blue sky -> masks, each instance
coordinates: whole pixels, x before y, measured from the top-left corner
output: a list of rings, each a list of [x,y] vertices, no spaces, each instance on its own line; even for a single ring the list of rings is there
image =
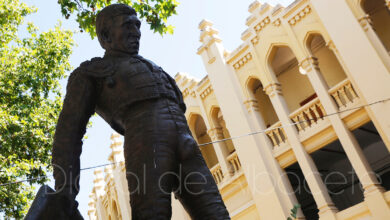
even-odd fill
[[[240,35],[246,29],[245,20],[249,16],[248,7],[254,0],[177,0],[181,3],[178,8],[178,14],[167,21],[176,27],[173,35],[166,35],[162,37],[158,34],[153,33],[145,22],[142,22],[142,35],[140,49],[140,54],[146,58],[152,60],[172,76],[179,72],[186,72],[196,78],[201,79],[207,74],[200,58],[196,53],[198,47],[200,46],[198,25],[202,19],[207,19],[213,22],[216,29],[219,30],[224,45],[227,50],[232,51],[241,44]],[[109,163],[107,159],[110,152],[110,136],[113,131],[99,116],[91,118],[93,126],[87,130],[88,139],[84,140],[83,151],[81,158],[81,168],[88,167]],[[67,20],[62,17],[60,12],[60,8],[56,1],[52,0],[21,0],[29,5],[33,5],[38,8],[38,12],[32,15],[28,16],[27,21],[33,21],[43,32],[53,27],[61,20],[63,29],[78,30],[78,25],[75,21],[75,17],[71,17]],[[74,37],[77,44],[70,59],[71,64],[74,68],[84,61],[96,57],[102,56],[104,52],[96,39],[92,40],[87,33],[77,33]],[[93,186],[93,170],[81,171],[80,184],[80,192],[77,198],[79,202],[79,208],[85,219],[88,219],[87,212],[88,208],[89,196]],[[265,0],[260,2],[264,3],[266,2],[272,5],[281,4],[286,6],[294,0]],[[65,93],[66,79],[62,81],[63,93]],[[52,181],[49,185],[53,187]]]

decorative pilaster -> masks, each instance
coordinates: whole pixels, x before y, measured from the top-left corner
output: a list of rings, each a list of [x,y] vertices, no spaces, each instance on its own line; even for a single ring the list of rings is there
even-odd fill
[[[372,28],[372,22],[370,17],[367,13],[366,15],[362,17],[359,19],[358,20],[364,31],[367,32]]]
[[[319,67],[318,65],[319,63],[317,58],[315,57],[309,57],[305,59],[299,64],[299,67],[303,69],[306,73],[313,71],[319,71]]]
[[[88,215],[90,220],[97,220],[97,214],[96,205],[96,201],[92,198],[95,196],[91,193],[89,197],[90,197],[90,199],[88,205],[89,209],[88,207]]]
[[[331,199],[329,195],[326,187],[323,182],[315,164],[309,154],[307,153],[299,139],[297,131],[294,127],[291,126],[291,121],[289,117],[289,112],[288,108],[281,91],[282,91],[280,83],[271,83],[265,87],[265,92],[269,96],[277,114],[281,122],[285,129],[285,133],[298,162],[300,166],[314,198],[316,202],[319,212],[320,218],[332,219],[336,220],[336,212],[338,211]]]
[[[103,203],[103,199],[105,194],[104,187],[105,182],[104,184],[103,170],[100,168],[94,170],[94,183],[93,192],[95,192],[96,200],[96,208],[97,212],[96,213],[97,219],[104,219],[108,218],[105,207]]]
[[[339,58],[339,52],[336,46],[332,40],[331,40],[327,42],[326,46],[332,51],[333,51],[336,56],[339,60],[340,63],[342,63],[340,59]]]
[[[243,103],[247,109],[249,113],[259,112],[259,108],[258,101],[254,99],[249,99],[245,101],[243,102],[245,103]]]
[[[352,133],[346,126],[338,114],[332,114],[338,111],[338,107],[331,97],[328,92],[328,87],[320,71],[317,58],[313,57],[308,57],[300,63],[300,67],[304,69],[323,106],[334,129],[348,158],[352,165],[363,187],[365,199],[366,198],[372,195],[379,197],[375,200],[380,202],[385,210],[381,212],[388,212],[387,202],[383,198],[383,189],[378,182],[374,173],[371,169],[367,160],[365,157],[361,147]],[[378,210],[378,206],[374,208]],[[368,207],[371,209],[374,207]],[[390,212],[388,217],[390,218]]]
[[[382,42],[374,28],[372,24],[372,21],[369,14],[366,14],[366,15],[362,17],[358,20],[362,28],[365,32],[372,44],[375,48],[382,61],[385,65],[388,71],[390,71],[390,64],[389,53]]]
[[[110,138],[111,139],[111,143],[110,147],[112,151],[107,160],[114,164],[110,166],[111,168],[106,171],[108,177],[110,177],[110,183],[114,189],[116,193],[117,201],[117,205],[119,208],[118,213],[121,217],[121,219],[128,219],[131,215],[131,211],[129,203],[129,198],[128,186],[126,176],[126,172],[124,159],[123,148],[123,143],[121,138],[118,133],[113,133]],[[108,185],[108,181],[107,182]]]
[[[123,167],[124,165],[124,160],[123,147],[123,143],[121,139],[120,140],[120,135],[117,133],[113,133],[110,138],[112,142],[110,146],[110,147],[112,151],[110,155],[109,156],[108,160],[113,163],[114,168],[118,167],[116,166]]]
[[[280,83],[272,83],[268,85],[264,88],[265,93],[271,98],[277,95],[278,95],[282,96],[282,92],[281,85]]]
[[[97,197],[102,197],[100,196],[104,195],[104,191],[103,189],[104,183],[103,170],[99,168],[94,170],[94,189],[96,193]]]

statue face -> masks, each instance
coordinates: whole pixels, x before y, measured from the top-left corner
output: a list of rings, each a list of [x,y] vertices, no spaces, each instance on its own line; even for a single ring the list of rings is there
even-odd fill
[[[111,42],[109,47],[114,50],[117,50],[131,54],[138,54],[139,48],[139,41],[141,36],[140,27],[141,23],[139,19],[138,19],[136,15],[120,15],[115,18],[112,23],[110,30],[110,38]]]

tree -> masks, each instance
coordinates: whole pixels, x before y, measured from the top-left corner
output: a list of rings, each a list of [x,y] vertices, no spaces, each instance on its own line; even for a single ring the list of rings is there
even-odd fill
[[[146,22],[150,25],[151,30],[159,33],[162,35],[166,33],[173,34],[173,26],[167,24],[167,19],[176,13],[176,8],[179,3],[175,0],[57,0],[61,7],[61,12],[67,20],[71,14],[76,14],[76,20],[79,24],[80,29],[89,33],[92,38],[96,37],[95,26],[95,21],[97,13],[101,11],[102,8],[113,3],[124,3],[133,7],[138,13],[140,18],[146,18]]]
[[[27,208],[34,196],[33,184],[43,184],[47,179],[38,177],[45,176],[50,167],[52,142],[58,116],[62,105],[59,80],[65,78],[65,72],[71,69],[68,60],[73,48],[72,32],[63,30],[58,24],[52,29],[46,32],[39,33],[37,28],[29,22],[26,29],[27,37],[23,38],[18,38],[18,31],[24,20],[25,16],[37,10],[17,0],[0,0],[0,139],[0,215],[7,219],[20,219],[26,214]],[[29,181],[12,184],[8,184],[23,179],[33,179]]]

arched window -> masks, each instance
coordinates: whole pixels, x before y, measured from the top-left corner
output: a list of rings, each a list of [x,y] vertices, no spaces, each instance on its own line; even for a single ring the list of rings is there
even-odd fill
[[[211,139],[207,133],[207,128],[203,119],[202,116],[198,115],[193,115],[194,118],[190,120],[193,124],[191,125],[193,133],[193,135],[199,144],[202,144],[211,142]],[[205,160],[208,167],[211,168],[218,163],[218,161],[214,148],[212,144],[208,144],[200,147],[201,152]]]
[[[255,78],[250,78],[247,84],[247,86],[248,92],[250,96],[257,101],[257,104],[262,117],[264,121],[266,127],[269,127],[278,121],[279,121],[275,111],[268,95],[265,93],[264,88],[259,79]]]
[[[378,37],[381,41],[385,47],[387,51],[390,51],[390,11],[388,7],[386,5],[386,1],[384,0],[362,0],[361,3],[362,8],[367,15],[369,16],[372,23],[372,26],[375,31],[376,32]]]
[[[291,49],[287,46],[275,46],[272,50],[271,55],[269,58],[269,62],[270,66],[278,81],[281,85],[284,98],[291,113],[292,112],[306,104],[312,100],[317,97],[313,88],[311,84],[306,75],[301,74],[299,71],[298,62],[294,54]]]

